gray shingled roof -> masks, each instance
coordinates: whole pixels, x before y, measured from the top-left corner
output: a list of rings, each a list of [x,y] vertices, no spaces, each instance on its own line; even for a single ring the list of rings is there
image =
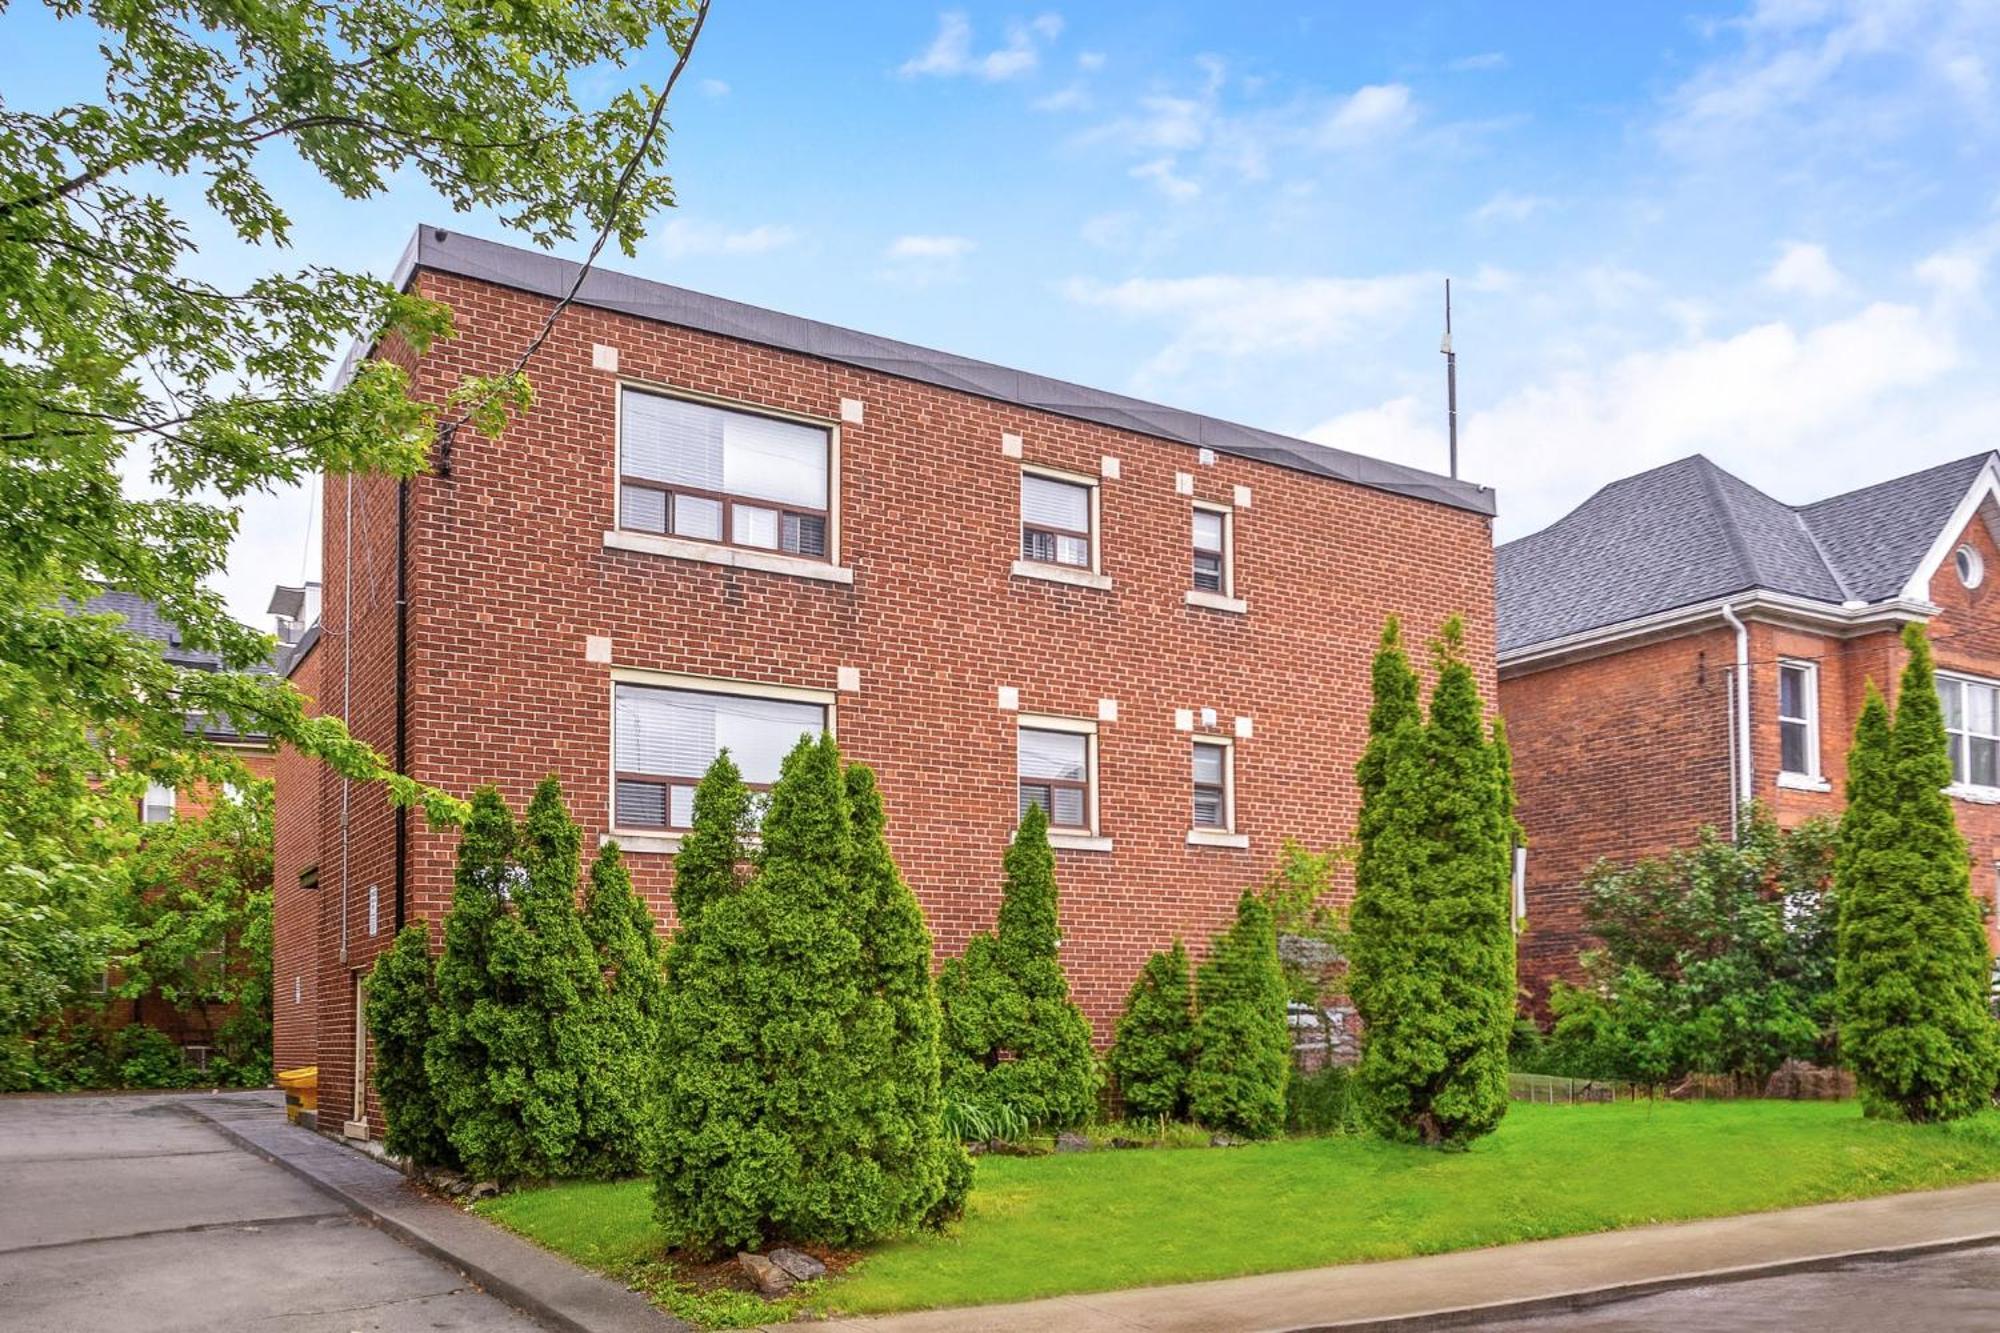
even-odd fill
[[[90,598],[82,608],[89,614],[117,614],[124,618],[125,628],[134,635],[160,644],[163,658],[174,666],[196,670],[213,671],[222,669],[222,659],[216,653],[190,648],[183,643],[180,628],[163,615],[157,605],[147,599],[128,592],[107,589]],[[266,739],[262,734],[240,734],[227,719],[191,713],[186,716],[186,730],[223,741],[236,740],[260,741]],[[272,666],[258,665],[249,669],[254,675],[272,671]]]
[[[1989,458],[1989,451],[1804,506],[1780,503],[1698,454],[1612,483],[1546,529],[1500,546],[1495,554],[1499,648],[1503,653],[1754,589],[1785,593],[1837,606],[1851,600],[1876,602],[1897,596]]]
[[[1098,423],[1488,515],[1495,513],[1495,494],[1490,488],[1252,427],[737,302],[595,267],[580,288],[578,303],[841,363],[1003,402]],[[545,297],[561,297],[574,283],[578,265],[546,254],[424,226],[417,230],[394,278],[403,287],[417,268],[469,277]]]

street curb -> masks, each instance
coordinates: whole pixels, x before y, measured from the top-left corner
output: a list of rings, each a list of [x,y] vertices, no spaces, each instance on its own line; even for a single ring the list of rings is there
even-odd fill
[[[1699,1271],[1492,1303],[1397,1315],[1364,1317],[1356,1320],[1285,1325],[1272,1333],[1420,1333],[1579,1312],[1687,1288],[1730,1284],[1839,1268],[1850,1264],[1888,1263],[2000,1244],[2000,1231],[1895,1246],[1873,1247],[1715,1270]]]
[[[426,1199],[409,1191],[407,1178],[390,1166],[314,1133],[286,1124],[258,1124],[258,1130],[300,1135],[297,1154],[280,1150],[225,1116],[214,1115],[198,1101],[169,1102],[173,1109],[213,1129],[236,1146],[293,1174],[400,1242],[460,1272],[484,1290],[561,1333],[691,1333],[693,1327],[658,1310],[643,1295],[583,1269],[539,1246],[445,1203]]]

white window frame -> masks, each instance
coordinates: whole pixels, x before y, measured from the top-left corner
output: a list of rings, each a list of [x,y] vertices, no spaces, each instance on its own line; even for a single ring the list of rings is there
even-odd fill
[[[1112,840],[1102,835],[1100,791],[1100,741],[1098,723],[1094,720],[1043,714],[1018,714],[1016,720],[1016,741],[1012,796],[1017,820],[1020,801],[1019,747],[1018,738],[1020,731],[1060,732],[1085,736],[1087,827],[1080,829],[1051,826],[1049,832],[1051,846],[1064,850],[1108,852],[1113,848]]]
[[[177,790],[169,785],[149,781],[147,789],[140,801],[140,815],[142,824],[157,824],[173,822],[177,814]],[[159,818],[152,817],[155,810],[163,810],[164,814]],[[155,799],[163,793],[164,799]]]
[[[1190,826],[1186,840],[1188,845],[1242,849],[1248,847],[1248,837],[1237,830],[1236,752],[1233,738],[1220,736],[1192,736],[1188,753],[1190,786],[1188,811]],[[1221,827],[1194,826],[1192,811],[1192,763],[1194,748],[1202,745],[1223,751],[1223,806],[1224,822]]]
[[[612,379],[613,459],[610,500],[612,523],[603,536],[603,547],[852,585],[853,569],[842,564],[843,547],[841,529],[842,429],[839,421],[632,377]],[[627,391],[656,395],[727,411],[797,423],[828,432],[827,555],[823,558],[622,527],[623,455],[623,407]]]
[[[598,842],[617,840],[624,852],[677,853],[687,830],[623,827],[617,823],[617,764],[616,715],[618,686],[627,685],[818,705],[824,709],[826,735],[837,735],[838,691],[626,667],[611,670],[607,690],[607,756],[606,769],[607,831]]]
[[[1190,510],[1217,514],[1222,518],[1223,534],[1222,567],[1222,585],[1220,591],[1210,591],[1189,586],[1184,593],[1184,604],[1213,610],[1241,614],[1247,611],[1247,603],[1237,595],[1235,572],[1235,510],[1232,506],[1210,502],[1194,501]],[[1190,580],[1192,576],[1192,512],[1189,521]]]
[[[1824,780],[1820,740],[1819,668],[1817,663],[1807,659],[1779,658],[1779,682],[1774,710],[1779,724],[1779,785],[1814,790],[1829,789]],[[1785,726],[1804,724],[1807,770],[1788,770],[1783,768],[1783,734]],[[1782,710],[1782,673],[1788,670],[1802,672],[1804,681],[1804,717],[1786,717]]]
[[[1940,684],[1949,683],[1960,688],[1960,713],[1962,724],[1957,730],[1950,729],[1949,719],[1945,720],[1948,744],[1953,764],[1953,780],[1947,791],[1952,795],[1981,804],[2000,804],[2000,787],[1972,784],[1957,777],[1964,740],[1975,735],[1965,723],[1970,715],[1964,699],[1963,686],[1971,685],[2000,690],[2000,681],[1957,672],[1938,671],[1935,678]],[[2000,706],[1996,706],[1996,735],[1978,734],[1980,739],[2000,739]],[[1964,770],[1969,777],[1971,771],[1969,753],[1964,753]]]
[[[1103,540],[1102,493],[1098,478],[1034,464],[1022,463],[1015,478],[1014,558],[1011,568],[1012,575],[1098,589],[1110,589],[1113,581],[1102,573]],[[1090,558],[1088,568],[1028,560],[1020,557],[1022,530],[1026,519],[1021,511],[1020,482],[1021,476],[1035,476],[1085,489],[1088,497],[1089,542]]]

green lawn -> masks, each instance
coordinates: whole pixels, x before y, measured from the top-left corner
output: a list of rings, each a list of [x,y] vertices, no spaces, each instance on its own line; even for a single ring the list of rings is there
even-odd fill
[[[1096,1152],[1032,1158],[984,1157],[967,1217],[957,1234],[885,1244],[814,1299],[820,1309],[861,1313],[992,1302],[1432,1253],[1665,1221],[1746,1212],[2000,1178],[2000,1112],[1939,1128],[1866,1120],[1854,1103],[1659,1103],[1564,1107],[1516,1104],[1499,1131],[1464,1154],[1447,1155],[1360,1138],[1301,1139],[1239,1148]],[[479,1205],[484,1214],[590,1266],[624,1274],[659,1248],[645,1182],[559,1186],[510,1194]]]

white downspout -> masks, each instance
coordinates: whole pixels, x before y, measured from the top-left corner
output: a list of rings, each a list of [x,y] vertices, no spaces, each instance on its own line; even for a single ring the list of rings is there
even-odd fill
[[[1732,837],[1737,832],[1741,806],[1748,800],[1754,783],[1750,720],[1750,663],[1747,627],[1732,605],[1725,603],[1720,609],[1721,617],[1735,630],[1736,646],[1734,725],[1735,752],[1731,766],[1731,817]]]

